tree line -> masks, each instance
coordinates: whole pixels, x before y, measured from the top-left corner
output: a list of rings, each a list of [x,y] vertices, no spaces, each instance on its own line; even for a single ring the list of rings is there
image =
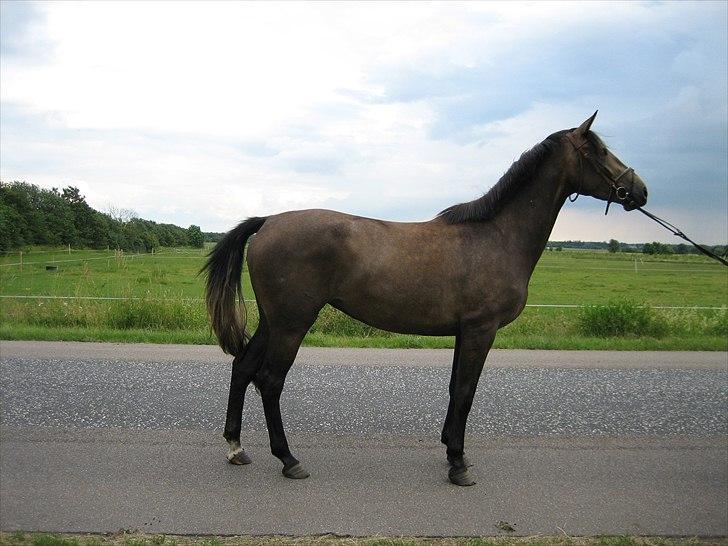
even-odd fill
[[[171,224],[165,224],[139,218],[130,210],[113,210],[106,213],[98,211],[89,206],[78,188],[71,186],[61,189],[46,189],[24,182],[0,183],[0,251],[22,248],[31,245],[66,246],[95,249],[118,249],[137,252],[150,252],[161,246],[173,247],[178,246],[203,247],[205,238],[199,226],[191,225],[187,229]]]
[[[0,181],[0,251],[19,249],[30,245],[69,246],[76,248],[103,249],[107,248],[138,252],[149,252],[161,246],[168,247],[188,246],[198,248],[202,247],[206,241],[218,242],[224,233],[203,233],[199,226],[192,225],[187,228],[138,218],[133,211],[111,208],[110,212],[99,212],[88,205],[78,188],[71,186],[61,189],[53,188],[49,190],[24,182],[4,183]],[[549,241],[548,248],[554,250],[569,248],[631,252],[650,254],[678,254],[699,253],[692,246],[681,243],[673,245],[656,242],[640,244],[621,243],[613,239],[608,242],[571,241]],[[726,245],[706,246],[721,256],[726,253]]]
[[[571,241],[548,241],[548,249],[561,250],[565,248],[591,250],[605,250],[611,253],[621,252],[626,253],[640,253],[652,255],[695,254],[701,254],[694,246],[683,243],[673,244],[667,244],[658,242],[638,243],[626,243],[620,242],[615,239],[611,239],[607,242]],[[706,248],[721,256],[725,255],[728,250],[728,245],[702,245]]]

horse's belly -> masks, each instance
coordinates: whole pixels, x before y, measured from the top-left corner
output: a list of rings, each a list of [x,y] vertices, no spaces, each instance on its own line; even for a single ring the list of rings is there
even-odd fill
[[[375,296],[369,295],[364,298],[345,298],[331,300],[331,305],[360,321],[377,328],[388,331],[406,334],[435,335],[456,335],[457,317],[441,302],[430,302],[422,298],[379,298]]]

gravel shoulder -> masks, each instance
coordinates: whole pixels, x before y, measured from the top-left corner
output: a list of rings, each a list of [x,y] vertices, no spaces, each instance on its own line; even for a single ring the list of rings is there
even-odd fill
[[[720,370],[728,371],[728,353],[709,351],[594,351],[492,350],[486,363],[490,367],[515,368],[531,368],[666,369]],[[215,345],[138,344],[81,342],[0,341],[0,358],[110,359],[143,362],[191,361],[196,362],[228,362],[232,360]],[[299,353],[297,362],[321,365],[352,366],[378,366],[450,367],[452,362],[452,349],[375,349],[353,348],[324,348],[302,347]]]

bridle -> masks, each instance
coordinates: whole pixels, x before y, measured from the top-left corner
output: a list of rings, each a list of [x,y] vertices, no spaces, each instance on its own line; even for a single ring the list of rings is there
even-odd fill
[[[571,133],[567,133],[567,137],[577,152],[579,159],[579,187],[574,198],[568,197],[572,202],[576,200],[581,192],[584,177],[583,162],[582,158],[586,159],[601,176],[610,187],[610,191],[605,211],[607,215],[611,202],[615,199],[623,203],[631,198],[631,191],[618,183],[629,173],[631,176],[631,188],[634,188],[634,169],[628,167],[615,178],[606,166],[595,158],[591,157],[588,151],[583,149],[588,142],[585,138],[580,144],[573,138]],[[692,240],[674,225],[641,207],[634,207],[638,211],[647,216],[674,234],[690,243],[704,254],[718,261],[728,267],[728,260]]]
[[[571,134],[567,133],[567,137],[577,152],[580,168],[579,187],[574,198],[568,198],[573,202],[576,200],[581,192],[581,186],[583,182],[584,171],[583,168],[583,159],[586,159],[592,166],[602,177],[609,186],[610,190],[605,211],[605,215],[607,214],[611,203],[615,200],[622,202],[626,201],[631,197],[631,192],[624,186],[619,185],[619,181],[624,178],[626,174],[631,174],[631,187],[634,187],[634,168],[628,167],[616,177],[609,170],[606,165],[591,156],[584,148],[588,142],[585,138],[579,145],[574,139]]]

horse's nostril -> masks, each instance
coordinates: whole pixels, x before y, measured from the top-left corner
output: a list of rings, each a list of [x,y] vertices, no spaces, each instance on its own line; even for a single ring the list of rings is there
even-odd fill
[[[648,191],[646,187],[643,192],[645,199],[648,195]]]

